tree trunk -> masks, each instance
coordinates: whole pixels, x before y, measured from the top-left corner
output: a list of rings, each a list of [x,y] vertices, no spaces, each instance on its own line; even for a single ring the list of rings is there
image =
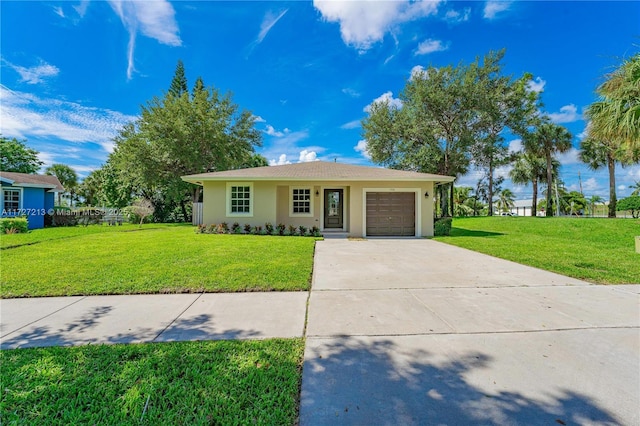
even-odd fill
[[[183,200],[180,201],[181,208],[183,215],[184,221],[188,223],[192,221],[192,218],[188,216],[186,209],[185,201]]]
[[[450,191],[449,195],[450,205],[450,217],[453,217],[454,215],[454,184],[453,181],[450,185]]]
[[[547,153],[546,157],[547,165],[547,185],[546,204],[546,208],[545,215],[548,217],[553,216],[552,201],[552,165],[551,154]]]
[[[537,204],[538,184],[538,179],[533,179],[532,183],[533,189],[533,196],[532,207],[531,216],[533,217],[537,216]]]
[[[489,163],[488,188],[488,196],[489,200],[488,211],[488,216],[493,216],[493,166],[491,160]]]
[[[609,193],[610,191],[609,199],[610,197],[608,212],[608,218],[616,218],[616,206],[617,202],[615,182],[615,161],[609,153],[607,159],[608,163],[609,179]]]

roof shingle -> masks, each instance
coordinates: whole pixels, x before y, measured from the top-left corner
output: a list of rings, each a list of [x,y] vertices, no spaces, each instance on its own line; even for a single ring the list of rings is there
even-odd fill
[[[447,176],[382,168],[352,165],[332,162],[316,161],[310,162],[276,166],[270,166],[223,171],[182,176],[183,180],[194,183],[200,183],[204,181],[217,181],[233,179],[262,180],[298,180],[321,181],[337,181],[341,180],[352,181],[422,181],[451,182],[455,178]]]
[[[12,181],[14,186],[25,186],[39,187],[57,191],[64,191],[63,187],[56,176],[10,172],[0,171],[0,177]]]

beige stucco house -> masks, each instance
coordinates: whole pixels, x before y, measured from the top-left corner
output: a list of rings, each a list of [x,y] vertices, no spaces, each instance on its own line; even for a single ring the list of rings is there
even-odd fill
[[[317,226],[324,235],[333,232],[355,237],[380,236],[433,236],[434,185],[454,181],[453,177],[380,168],[351,165],[330,162],[316,161],[304,163],[233,170],[184,176],[183,180],[203,186],[203,200],[202,223],[207,224],[232,223],[260,225],[267,223],[310,227]]]

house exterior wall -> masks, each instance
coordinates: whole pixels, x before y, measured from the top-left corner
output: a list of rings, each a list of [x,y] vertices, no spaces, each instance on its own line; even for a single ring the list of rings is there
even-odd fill
[[[315,181],[302,182],[274,181],[232,182],[237,184],[252,183],[253,210],[251,215],[229,215],[227,210],[228,182],[220,181],[204,181],[203,186],[203,224],[233,223],[238,222],[241,226],[247,223],[253,226],[262,225],[268,222],[274,225],[281,223],[287,225],[323,228],[324,189],[344,189],[344,232],[353,237],[363,237],[365,232],[365,206],[366,192],[385,191],[411,191],[416,193],[416,216],[420,215],[416,222],[416,230],[419,236],[433,236],[434,187],[433,182],[415,181],[398,182],[344,181],[321,182]],[[298,188],[311,188],[311,197],[312,215],[302,216],[291,214],[291,191],[293,187]],[[425,192],[429,192],[429,197],[424,196]]]
[[[28,229],[38,229],[44,227],[44,216],[47,209],[45,202],[45,189],[41,188],[22,187],[7,185],[2,185],[1,189],[15,189],[20,191],[20,210],[16,216],[27,216],[28,224]],[[0,212],[5,210],[3,199],[1,199]],[[11,215],[2,215],[6,217]],[[1,192],[0,197],[2,197]]]

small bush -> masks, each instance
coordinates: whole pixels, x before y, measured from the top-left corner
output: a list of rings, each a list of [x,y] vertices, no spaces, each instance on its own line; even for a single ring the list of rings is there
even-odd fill
[[[282,223],[279,223],[276,228],[277,230],[278,235],[284,236],[283,235],[285,234],[286,227],[287,226]]]
[[[195,232],[199,234],[203,234],[206,233],[207,227],[207,225],[203,224],[199,224],[201,225],[197,225]]]
[[[321,235],[320,230],[317,226],[313,226],[310,230],[311,235],[315,237],[320,237]]]
[[[232,233],[236,234],[240,232],[237,231],[240,230],[240,226],[238,222],[234,222],[232,225],[231,229]]]
[[[452,217],[446,217],[437,220],[434,225],[434,236],[446,236],[450,235],[452,224]]]
[[[208,226],[206,233],[212,234],[217,232],[217,226],[216,224],[212,224]]]
[[[296,227],[292,225],[289,225],[288,229],[289,233],[289,235],[292,235],[290,236],[296,235]]]
[[[252,226],[249,224],[244,224],[244,231],[246,234],[250,234],[252,230]]]
[[[222,232],[218,232],[221,233],[228,233],[229,231],[229,227],[227,223],[226,222],[222,222],[219,226],[219,227]]]
[[[271,223],[267,222],[266,224],[265,222],[265,230],[268,235],[269,235],[273,234],[274,228],[274,227]]]
[[[51,226],[56,227],[76,226],[78,223],[78,216],[70,208],[64,207],[55,207],[54,209]]]
[[[235,234],[242,234],[243,232],[242,228],[239,225],[237,228],[233,229],[232,233]]]
[[[26,217],[14,217],[10,218],[4,218],[0,219],[0,233],[5,234],[9,234],[24,233],[28,232],[28,222]]]
[[[300,236],[305,236],[307,232],[307,228],[305,226],[301,225],[300,225],[298,229],[299,229]]]

